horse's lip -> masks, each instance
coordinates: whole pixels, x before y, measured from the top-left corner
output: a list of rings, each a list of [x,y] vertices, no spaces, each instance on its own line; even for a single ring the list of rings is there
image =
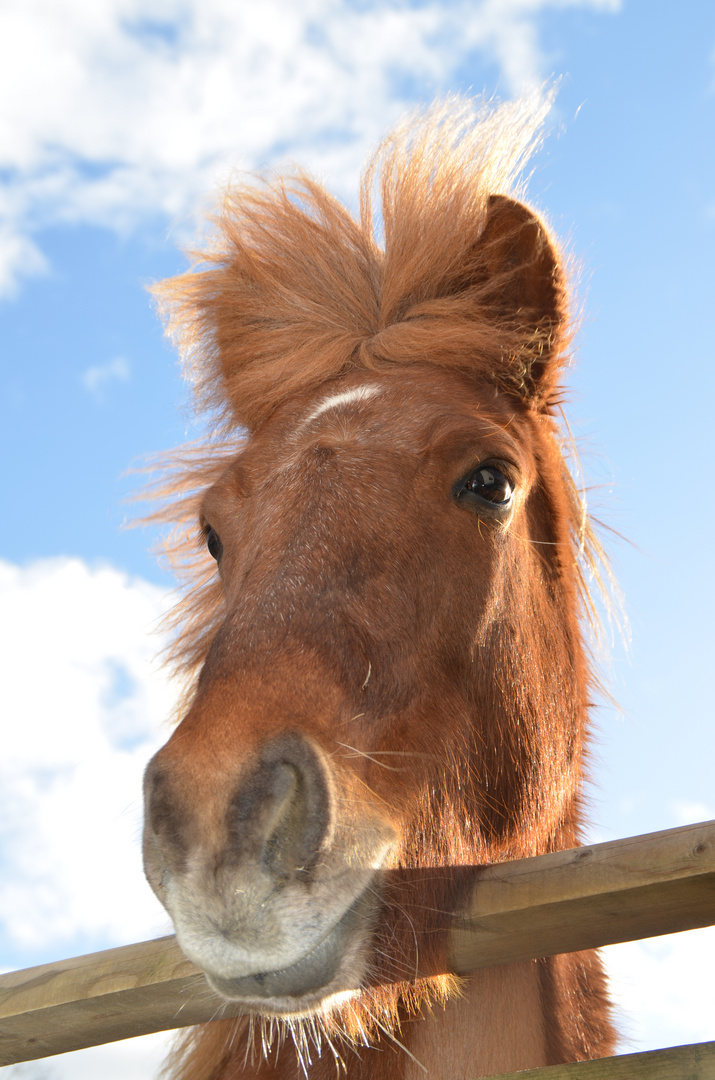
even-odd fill
[[[331,987],[340,966],[346,940],[360,923],[371,922],[370,911],[374,905],[374,897],[366,889],[318,944],[299,960],[285,968],[232,978],[217,976],[208,971],[204,971],[208,984],[225,999],[263,1006],[269,1003],[273,1011],[288,1013],[295,1012],[322,998],[326,992],[333,993],[338,990],[359,989],[355,987]]]

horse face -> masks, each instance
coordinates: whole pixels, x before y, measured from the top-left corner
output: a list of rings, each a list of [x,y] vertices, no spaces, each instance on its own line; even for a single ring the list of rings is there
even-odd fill
[[[517,758],[498,713],[504,678],[504,628],[522,608],[539,607],[531,583],[550,574],[541,545],[555,544],[537,472],[537,422],[521,403],[463,375],[417,365],[392,373],[363,373],[283,405],[266,421],[202,501],[202,523],[222,581],[225,610],[187,715],[147,768],[144,850],[147,878],[174,921],[180,945],[219,993],[266,1013],[304,1014],[359,987],[381,970],[385,949],[372,948],[398,910],[381,887],[385,869],[474,860],[479,829],[508,832],[502,758]]]

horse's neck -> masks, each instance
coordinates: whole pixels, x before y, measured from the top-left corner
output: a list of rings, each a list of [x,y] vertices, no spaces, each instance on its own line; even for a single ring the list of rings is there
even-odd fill
[[[473,1077],[540,1066],[548,1063],[546,1029],[539,964],[526,962],[476,972],[463,982],[463,997],[450,999],[444,1008],[438,1006],[404,1023],[399,1034],[399,1043],[384,1037],[378,1046],[342,1052],[345,1067],[344,1080],[447,1080],[469,1080]],[[303,1080],[290,1049],[286,1048],[273,1069],[266,1067],[265,1080]],[[336,1080],[336,1067],[326,1049],[308,1070],[309,1080]]]
[[[472,1077],[547,1065],[547,1050],[539,966],[534,962],[528,962],[502,966],[477,972],[464,981],[464,997],[450,1000],[444,1008],[435,1008],[430,1016],[405,1026],[403,1030],[403,1041],[415,1060],[406,1058],[403,1080],[424,1080],[425,1075],[432,1080],[465,1080]]]

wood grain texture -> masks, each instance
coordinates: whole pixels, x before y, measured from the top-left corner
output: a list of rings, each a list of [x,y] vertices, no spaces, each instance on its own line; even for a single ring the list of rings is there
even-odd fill
[[[0,976],[0,1066],[35,1059],[144,1034],[198,1023],[215,1017],[236,1015],[242,1010],[229,1007],[211,991],[202,974],[183,954],[172,936],[40,966]]]
[[[707,926],[715,923],[715,822],[711,822],[480,868],[466,912],[453,923],[449,953],[452,970],[462,973],[496,964],[579,950]]]
[[[533,1069],[481,1078],[479,1080],[715,1080],[715,1042],[706,1042],[653,1051]]]
[[[475,869],[475,884],[465,913],[455,916],[449,939],[450,966],[457,972],[715,924],[715,821],[702,824]],[[210,989],[200,971],[184,957],[172,936],[6,974],[0,976],[0,1066],[241,1013],[241,1007],[222,1002]]]

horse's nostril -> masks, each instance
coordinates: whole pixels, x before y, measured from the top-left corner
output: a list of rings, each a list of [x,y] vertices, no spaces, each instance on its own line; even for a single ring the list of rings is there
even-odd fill
[[[146,770],[144,780],[144,790],[146,811],[145,832],[145,842],[152,840],[162,850],[162,863],[165,858],[181,861],[186,854],[188,843],[186,832],[186,816],[181,802],[177,797],[176,785],[160,760],[160,753],[151,760]]]
[[[293,783],[290,790],[285,786],[286,795],[280,808],[280,815],[276,816],[274,827],[265,842],[262,859],[263,863],[280,880],[287,880],[295,876],[306,876],[317,859],[319,847],[327,825],[328,805],[323,805],[305,789],[310,780],[283,764],[276,769],[292,773]]]
[[[265,834],[267,838],[264,843],[261,862],[280,879],[288,879],[300,863],[299,850],[305,821],[305,799],[301,790],[304,785],[300,774],[291,766],[285,763],[280,763],[274,767],[271,779],[271,786],[275,795],[275,812]]]
[[[252,774],[242,783],[231,804],[229,827],[237,857],[259,861],[280,883],[299,877],[308,877],[318,858],[330,821],[331,810],[328,787],[322,763],[313,747],[300,736],[286,735],[269,745]]]

